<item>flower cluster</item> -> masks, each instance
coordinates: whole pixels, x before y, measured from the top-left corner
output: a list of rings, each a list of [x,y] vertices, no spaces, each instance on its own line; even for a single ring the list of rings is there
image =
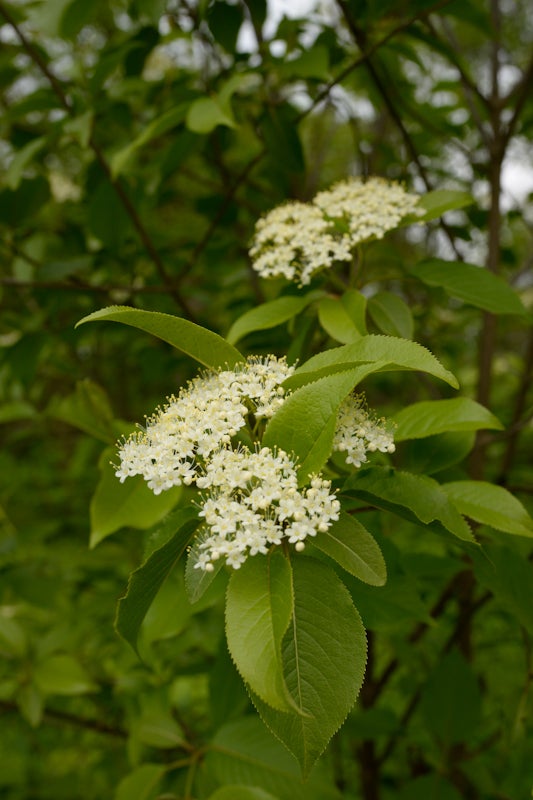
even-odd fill
[[[353,178],[338,183],[326,191],[319,192],[310,203],[292,202],[275,208],[258,221],[250,252],[254,269],[266,278],[282,276],[303,285],[308,284],[315,273],[331,266],[336,262],[351,262],[355,247],[362,242],[382,238],[386,232],[395,228],[407,215],[423,213],[417,207],[419,197],[406,192],[400,184],[373,177],[366,182]]]
[[[199,515],[204,518],[203,532],[196,551],[200,553],[194,568],[212,572],[214,562],[222,556],[228,565],[237,569],[250,556],[268,551],[269,547],[285,540],[302,550],[305,538],[326,531],[339,515],[340,504],[331,490],[331,481],[313,475],[307,488],[298,488],[297,465],[286,452],[263,447],[254,451],[242,446],[234,446],[233,437],[248,423],[272,416],[284,401],[285,392],[281,384],[295,371],[284,358],[268,357],[251,357],[231,370],[212,371],[203,374],[193,380],[147,421],[145,429],[130,436],[119,447],[120,465],[115,471],[122,483],[128,476],[142,475],[155,495],[174,486],[195,484],[203,493]],[[340,409],[333,449],[347,452],[346,460],[357,467],[366,460],[366,451],[394,452],[392,437],[382,422],[371,418],[364,405],[364,398],[360,395],[346,399]]]
[[[282,449],[275,452],[266,447],[254,452],[244,448],[236,450],[224,448],[215,453],[207,464],[203,477],[197,479],[197,485],[208,490],[201,504],[200,516],[204,518],[209,533],[199,546],[201,553],[195,567],[207,571],[214,570],[212,562],[223,556],[229,565],[237,570],[250,554],[266,553],[271,545],[279,545],[284,539],[295,544],[297,550],[303,550],[305,538],[327,530],[332,522],[339,518],[340,503],[332,493],[330,481],[314,475],[308,488],[299,490],[295,464]]]
[[[283,402],[284,390],[280,384],[293,373],[294,368],[289,366],[284,358],[278,359],[272,355],[265,358],[251,357],[233,369],[207,373],[196,378],[175,397],[169,398],[167,404],[148,419],[144,430],[135,433],[123,442],[119,450],[120,466],[115,473],[122,483],[129,476],[141,474],[155,494],[181,484],[189,485],[195,482],[203,463],[222,447],[227,445],[240,429],[244,427],[250,414],[257,419],[271,417]]]
[[[321,210],[313,205],[299,202],[290,202],[277,207],[257,222],[255,236],[250,251],[254,269],[265,278],[282,276],[290,280],[295,280],[301,285],[309,284],[312,276],[319,270],[329,267],[335,262],[350,261],[352,256],[348,237],[339,235],[332,223],[327,220]]]
[[[385,421],[373,418],[366,407],[364,395],[349,395],[339,409],[333,447],[337,451],[346,452],[346,462],[359,468],[367,459],[367,452],[393,453],[395,449],[392,433],[386,428]]]

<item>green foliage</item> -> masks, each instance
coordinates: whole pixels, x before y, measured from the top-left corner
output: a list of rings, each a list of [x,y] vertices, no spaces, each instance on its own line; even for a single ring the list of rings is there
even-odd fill
[[[533,108],[531,90],[531,14],[519,3],[336,2],[331,16],[287,7],[279,20],[265,0],[180,2],[159,0],[0,2],[2,110],[0,160],[0,476],[0,795],[8,800],[66,800],[114,797],[118,800],[302,800],[526,797],[531,793],[532,481],[531,219],[526,207]],[[282,449],[298,460],[299,492],[308,492],[314,473],[323,473],[341,506],[339,518],[302,541],[287,541],[251,556],[236,570],[215,559],[210,572],[198,568],[209,527],[199,514],[203,494],[179,485],[154,495],[140,474],[118,481],[119,441],[200,371],[242,367],[248,354],[285,356],[296,372],[283,383],[283,401],[270,419],[256,417],[250,402],[245,424],[227,446]],[[324,268],[306,288],[258,278],[247,252],[258,218],[288,199],[304,202],[348,175],[381,175],[420,193],[419,211],[354,249],[353,262]],[[356,468],[335,445],[339,407],[353,391],[362,392],[395,439],[396,451],[383,447]]]

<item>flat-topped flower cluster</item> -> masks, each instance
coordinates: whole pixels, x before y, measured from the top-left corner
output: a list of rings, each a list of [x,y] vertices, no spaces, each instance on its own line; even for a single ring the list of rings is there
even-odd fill
[[[352,260],[355,249],[362,242],[382,238],[386,232],[396,228],[406,216],[424,213],[418,208],[419,196],[406,192],[400,184],[375,177],[364,182],[356,178],[341,181],[325,191],[319,192],[310,203],[289,202],[275,208],[258,221],[250,250],[253,267],[263,278],[280,277],[295,281],[301,286],[308,284],[316,273],[337,263],[348,263]]]
[[[199,515],[205,520],[199,547],[200,555],[194,567],[207,571],[213,570],[213,562],[223,557],[228,565],[238,569],[250,554],[266,553],[272,545],[279,545],[284,539],[301,551],[307,537],[327,530],[338,517],[340,505],[331,489],[331,481],[317,475],[311,476],[308,488],[299,488],[296,462],[283,449],[273,450],[256,443],[255,450],[235,443],[234,438],[247,425],[250,438],[256,438],[259,421],[271,418],[283,403],[287,393],[282,384],[295,371],[284,358],[252,356],[232,369],[205,372],[193,380],[146,421],[145,427],[122,442],[119,448],[120,465],[115,472],[122,483],[128,476],[141,475],[155,495],[179,485],[196,485],[202,492]],[[357,466],[366,461],[366,451],[394,452],[394,445],[383,421],[374,420],[366,409],[363,396],[348,397],[341,407],[333,447],[347,453],[346,462]]]

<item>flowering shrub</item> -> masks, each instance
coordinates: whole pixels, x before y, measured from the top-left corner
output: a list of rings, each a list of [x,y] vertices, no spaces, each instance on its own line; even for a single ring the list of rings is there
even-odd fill
[[[118,603],[117,630],[135,649],[142,624],[161,585],[182,556],[187,559],[185,574],[189,601],[196,604],[212,586],[224,583],[226,635],[229,652],[263,721],[297,758],[306,775],[352,707],[363,681],[367,652],[365,632],[354,602],[353,580],[378,588],[387,582],[386,563],[374,534],[362,522],[361,508],[374,507],[454,537],[463,547],[475,547],[475,538],[462,512],[481,523],[485,518],[471,498],[488,491],[472,480],[444,485],[427,476],[394,468],[395,442],[501,426],[498,420],[480,405],[466,398],[427,401],[399,410],[390,422],[370,411],[358,385],[386,372],[420,372],[458,388],[457,380],[428,349],[398,334],[398,326],[410,329],[412,322],[407,304],[399,298],[371,309],[372,296],[357,288],[366,244],[405,223],[430,215],[435,197],[419,198],[381,179],[344,181],[318,194],[310,204],[286,203],[259,220],[250,253],[255,268],[264,278],[283,277],[302,286],[315,283],[308,295],[283,294],[245,313],[232,327],[225,339],[182,318],[124,307],[109,307],[81,321],[117,321],[153,333],[200,362],[206,369],[147,419],[145,427],[120,442],[115,476],[123,483],[142,476],[141,488],[155,500],[154,521],[168,511],[167,497],[177,490],[177,509],[164,521],[166,535],[132,577],[126,596]],[[302,338],[283,355],[246,356],[233,345],[247,334],[286,323],[295,324],[305,313],[315,335]],[[453,208],[458,198],[451,192],[448,203]],[[340,576],[348,577],[349,593]],[[368,333],[372,322],[379,333]]]

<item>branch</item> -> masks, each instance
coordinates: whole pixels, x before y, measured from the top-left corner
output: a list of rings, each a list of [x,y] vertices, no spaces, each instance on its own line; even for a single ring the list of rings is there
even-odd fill
[[[175,301],[189,318],[194,321],[194,315],[181,293],[172,283],[159,254],[135,207],[132,203],[120,181],[112,176],[110,167],[101,149],[91,133],[89,145],[107,178],[121,202],[146,251],[152,260],[168,293]],[[63,107],[70,115],[74,114],[73,106],[61,83],[53,73],[31,41],[26,36],[17,23],[6,9],[4,4],[0,1],[0,12],[14,30],[28,55],[47,79]]]
[[[53,722],[65,722],[81,728],[99,733],[106,734],[119,738],[124,739],[128,737],[128,732],[119,727],[110,725],[108,723],[98,720],[86,718],[67,712],[46,708],[43,713],[44,719]],[[19,708],[16,702],[10,701],[0,701],[0,711],[7,713],[12,712],[19,712]]]
[[[344,69],[317,95],[309,107],[296,116],[294,122],[295,126],[314,111],[330,94],[333,88],[338,85],[357,68],[365,63],[369,57],[396,35],[406,29],[423,16],[432,13],[449,4],[453,0],[439,0],[422,14],[418,14],[401,23],[390,31]],[[196,247],[185,270],[191,270],[206,247],[225,214],[230,203],[234,198],[239,188],[246,180],[257,164],[261,162],[267,153],[267,148],[263,147],[240,172],[229,189],[218,211],[201,240]]]
[[[505,451],[501,463],[500,475],[496,482],[505,486],[508,481],[508,473],[513,464],[519,437],[523,427],[520,423],[525,411],[528,393],[533,381],[533,331],[531,331],[529,337],[528,345],[521,379],[516,396],[513,414],[510,426],[510,433]]]
[[[421,161],[412,139],[392,100],[386,87],[370,58],[371,51],[366,49],[366,38],[364,32],[357,27],[344,0],[335,0],[342,12],[357,45],[365,56],[365,65],[377,89],[381,96],[391,118],[397,127],[403,139],[407,150],[418,171],[427,191],[431,191],[433,187],[430,181],[426,170]],[[445,222],[441,217],[440,224],[447,237],[457,259],[462,261],[463,257],[458,249],[451,231]],[[419,15],[414,19],[418,19],[425,15]],[[425,14],[430,13],[432,9],[428,9]]]

